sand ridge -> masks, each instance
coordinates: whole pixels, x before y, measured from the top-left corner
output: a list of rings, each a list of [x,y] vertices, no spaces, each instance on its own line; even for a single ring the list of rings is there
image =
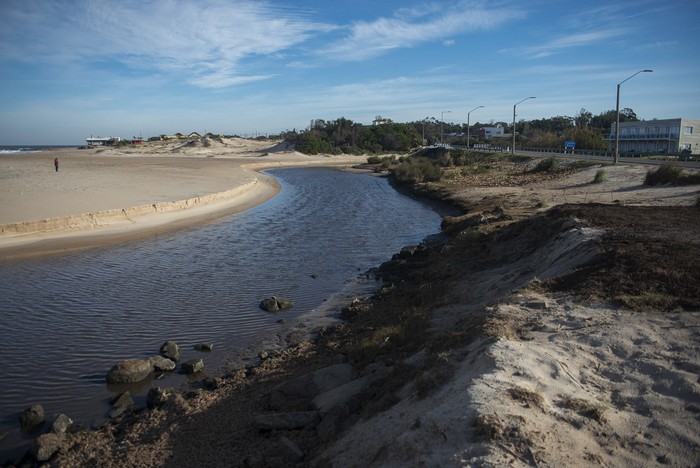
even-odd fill
[[[0,257],[13,257],[38,254],[122,240],[159,230],[198,223],[247,209],[274,196],[279,189],[275,179],[259,172],[267,168],[301,166],[350,166],[366,160],[361,157],[306,156],[290,150],[283,142],[235,139],[154,142],[138,146],[110,148],[66,149],[0,156],[0,197],[3,202],[0,211]],[[59,172],[54,171],[53,158],[59,158]]]

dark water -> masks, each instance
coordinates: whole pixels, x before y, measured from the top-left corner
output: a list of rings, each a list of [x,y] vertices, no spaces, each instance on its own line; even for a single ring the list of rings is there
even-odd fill
[[[180,386],[188,379],[177,372],[160,381],[146,381],[134,386],[107,386],[104,374],[120,359],[154,356],[164,340],[176,340],[183,350],[183,360],[202,357],[209,372],[223,369],[232,355],[247,355],[261,339],[285,334],[293,319],[310,314],[325,314],[332,309],[329,299],[340,292],[357,293],[358,275],[388,259],[404,245],[414,244],[439,231],[440,217],[432,208],[394,191],[384,178],[325,169],[289,169],[271,171],[283,188],[277,197],[249,211],[202,226],[123,244],[46,258],[0,263],[0,432],[10,433],[0,444],[0,463],[31,437],[18,433],[19,412],[34,403],[43,403],[49,424],[60,411],[87,427],[104,420],[110,408],[107,400],[126,388],[136,395],[137,404],[143,405],[146,391],[152,386]],[[295,308],[283,313],[288,325],[276,323],[280,316],[262,311],[258,306],[261,299],[273,295],[291,297]],[[214,350],[207,354],[193,350],[194,343],[214,342]]]

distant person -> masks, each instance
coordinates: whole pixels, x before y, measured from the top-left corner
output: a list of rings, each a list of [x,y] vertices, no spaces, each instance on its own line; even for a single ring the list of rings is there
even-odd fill
[[[54,163],[55,167],[55,171],[58,172],[59,170],[59,162],[58,158],[55,158]]]

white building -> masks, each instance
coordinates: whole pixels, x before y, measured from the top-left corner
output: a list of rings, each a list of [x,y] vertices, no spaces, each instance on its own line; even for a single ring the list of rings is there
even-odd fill
[[[700,120],[681,118],[672,119],[626,122],[621,122],[619,130],[619,154],[630,153],[663,154],[675,154],[685,152],[693,154],[700,154]],[[611,151],[614,151],[615,139],[615,123],[612,123],[609,138],[611,142]]]
[[[90,137],[85,139],[88,146],[106,146],[113,145],[121,141],[121,137]]]
[[[489,139],[495,136],[504,135],[504,128],[499,124],[494,127],[482,127],[480,130],[480,137],[487,139]]]

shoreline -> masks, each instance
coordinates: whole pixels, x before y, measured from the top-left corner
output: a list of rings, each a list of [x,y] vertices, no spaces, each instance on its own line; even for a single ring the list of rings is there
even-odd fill
[[[690,305],[693,290],[681,284],[697,285],[697,243],[692,236],[699,220],[689,200],[696,199],[696,187],[640,187],[643,171],[624,165],[606,168],[611,180],[596,190],[589,184],[596,167],[549,178],[545,176],[507,185],[487,185],[478,180],[461,180],[440,197],[472,208],[471,214],[445,219],[446,244],[403,251],[381,267],[385,285],[370,301],[353,300],[342,312],[343,323],[319,329],[315,340],[272,354],[255,367],[228,374],[210,391],[198,387],[184,395],[172,395],[161,409],[146,411],[97,430],[66,433],[51,465],[75,466],[87,463],[190,464],[215,465],[223,459],[236,460],[240,466],[349,464],[369,466],[430,464],[557,465],[586,462],[617,466],[656,461],[688,466],[698,461],[696,381],[698,306],[639,309],[616,305],[620,298],[664,288],[668,274],[646,276],[647,271],[682,272],[690,281],[675,283],[670,296]],[[274,397],[302,387],[298,384],[339,369],[352,368],[351,380],[322,393],[298,394],[271,405]],[[635,245],[635,290],[621,292],[631,273],[619,255]],[[308,414],[311,407],[316,418],[307,425],[288,427],[286,416]],[[540,209],[541,204],[559,205],[563,197],[568,202],[560,208]],[[689,251],[686,259],[673,256],[677,251]],[[606,245],[614,253],[600,257]],[[270,428],[271,419],[281,426]]]
[[[272,168],[352,166],[361,162],[358,157],[311,157],[292,152],[270,153],[263,147],[234,150],[228,148],[213,155],[202,151],[176,156],[172,151],[165,154],[146,148],[137,153],[118,152],[110,149],[84,150],[57,149],[22,155],[2,155],[0,159],[6,173],[18,172],[1,191],[6,202],[4,212],[0,212],[0,221],[0,261],[45,255],[122,242],[158,233],[205,223],[252,208],[274,197],[281,190],[275,179],[261,171]],[[57,155],[61,158],[64,171],[79,172],[68,181],[48,176],[44,167]],[[80,191],[95,196],[89,200],[82,199]],[[56,215],[31,217],[26,213],[36,213]]]

